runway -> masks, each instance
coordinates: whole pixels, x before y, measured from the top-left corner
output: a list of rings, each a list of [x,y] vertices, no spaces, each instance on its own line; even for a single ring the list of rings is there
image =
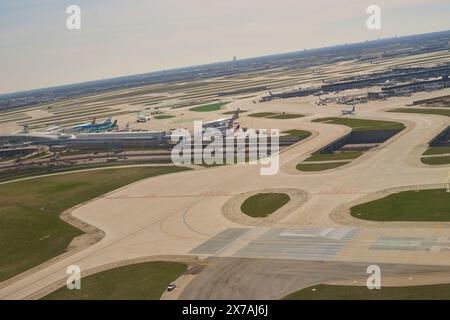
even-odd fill
[[[213,260],[200,274],[191,281],[186,290],[182,291],[179,298],[188,300],[197,299],[220,299],[224,300],[247,299],[279,299],[298,289],[320,283],[332,283],[338,280],[345,281],[353,285],[365,285],[367,276],[367,264],[359,263],[328,262],[263,259],[222,258]],[[420,274],[425,274],[446,279],[442,276],[448,273],[448,268],[444,267],[413,265],[405,265],[381,264],[380,268],[387,283],[389,278],[394,277],[410,283],[414,282],[416,278],[420,279]]]

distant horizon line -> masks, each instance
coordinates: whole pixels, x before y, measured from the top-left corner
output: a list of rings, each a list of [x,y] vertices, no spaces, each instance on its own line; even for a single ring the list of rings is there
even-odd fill
[[[169,72],[198,67],[203,67],[218,64],[233,62],[233,58],[229,60],[225,60],[200,64],[177,67],[166,69],[162,69],[140,73],[133,74],[121,75],[93,80],[87,80],[78,82],[74,82],[58,85],[53,85],[46,87],[39,87],[35,88],[9,92],[4,93],[0,93],[0,98],[5,98],[3,97],[30,93],[36,91],[41,91],[58,89],[66,87],[74,86],[91,83],[112,80],[124,78],[155,74],[165,72]],[[316,50],[333,48],[343,46],[349,46],[358,44],[376,42],[390,39],[411,37],[430,34],[450,32],[450,29],[421,33],[408,34],[399,36],[397,35],[371,40],[359,41],[347,43],[334,44],[332,45],[313,48],[306,48],[293,51],[272,53],[259,56],[253,56],[240,59],[239,58],[235,61],[243,61],[274,56],[282,55],[286,55]]]

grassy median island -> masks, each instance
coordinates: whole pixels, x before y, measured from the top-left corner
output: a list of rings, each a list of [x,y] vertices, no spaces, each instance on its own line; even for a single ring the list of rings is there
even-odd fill
[[[165,114],[161,114],[159,115],[155,115],[154,118],[158,120],[169,119],[169,118],[173,118],[176,116],[172,115]]]
[[[439,165],[450,164],[450,147],[446,146],[440,146],[436,147],[429,147],[423,154],[421,158],[421,162],[428,165]]]
[[[320,171],[332,169],[333,169],[347,164],[351,162],[319,162],[315,163],[301,163],[297,164],[296,169],[300,171],[309,172]]]
[[[422,163],[430,165],[439,165],[450,164],[450,156],[441,156],[437,157],[422,157],[421,159]]]
[[[321,153],[317,152],[312,154],[309,158],[305,159],[305,161],[323,161],[338,160],[342,160],[355,159],[362,155],[363,153],[364,152],[356,151],[349,151],[345,152],[325,153]]]
[[[430,147],[422,154],[424,155],[428,155],[445,154],[450,154],[450,147],[444,146],[440,146],[438,147]]]
[[[261,217],[265,217],[271,214],[286,204],[291,200],[288,194],[282,193],[259,193],[252,196],[245,200],[241,206],[241,211],[249,216],[257,218]]]
[[[347,118],[329,117],[327,118],[323,118],[312,120],[312,122],[320,122],[333,124],[344,125],[350,127],[354,131],[363,131],[384,130],[399,129],[403,129],[406,127],[402,123],[390,121],[372,120],[352,118]]]
[[[410,191],[406,191],[392,194],[380,199],[355,206],[350,209],[350,214],[354,217],[361,219],[375,221],[450,221],[450,193],[447,193],[445,189],[427,189],[429,190]]]
[[[73,173],[39,178],[0,185],[0,282],[42,263],[64,252],[73,238],[82,234],[82,231],[66,223],[59,218],[59,214],[63,211],[74,206],[139,180],[164,174],[188,170],[187,168],[172,166],[159,166],[157,167],[141,167],[118,169],[108,169]]]
[[[294,113],[279,113],[281,114],[272,115],[274,116],[270,116],[267,118],[274,119],[293,119],[297,118],[304,117],[303,115]]]
[[[236,110],[230,110],[232,111],[227,111],[222,113],[222,114],[227,115],[234,115],[236,112]],[[243,113],[247,112],[247,110],[239,110],[239,113]]]
[[[383,287],[379,289],[370,290],[365,286],[322,285],[322,284],[306,288],[290,294],[283,298],[285,300],[441,300],[446,300],[450,299],[450,284],[416,286],[396,287]]]
[[[260,112],[256,113],[248,114],[248,116],[253,117],[262,118],[266,117],[273,116],[277,115],[279,113],[269,112]]]
[[[440,115],[450,117],[450,110],[448,109],[434,109],[436,108],[430,109],[429,109],[409,108],[397,108],[395,109],[387,111],[389,112],[408,113],[416,113],[427,114]]]
[[[129,265],[108,270],[91,275],[81,279],[81,290],[68,290],[66,286],[59,289],[43,298],[45,300],[159,300],[170,282],[174,281],[186,271],[187,265],[182,263],[172,262],[165,262],[155,261]]]
[[[220,110],[226,103],[213,103],[211,104],[203,105],[191,108],[190,111],[201,112],[208,112]]]
[[[274,112],[260,112],[256,113],[252,113],[247,116],[260,118],[279,119],[293,119],[303,117],[304,115],[296,113]]]
[[[292,136],[300,137],[304,139],[305,139],[310,136],[311,136],[312,133],[311,132],[297,129],[292,129],[290,130],[284,131],[281,133],[286,134]]]

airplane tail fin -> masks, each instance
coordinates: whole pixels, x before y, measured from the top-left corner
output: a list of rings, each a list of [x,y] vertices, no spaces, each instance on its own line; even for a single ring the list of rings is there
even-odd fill
[[[238,108],[235,112],[231,119],[230,120],[228,124],[228,128],[231,128],[236,120],[239,118],[240,108]]]

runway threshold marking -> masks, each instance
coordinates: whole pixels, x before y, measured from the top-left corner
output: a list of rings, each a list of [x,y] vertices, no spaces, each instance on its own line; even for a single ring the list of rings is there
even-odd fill
[[[250,228],[228,228],[210,239],[204,242],[189,252],[192,254],[213,255],[217,253],[229,245],[237,239],[252,229]]]
[[[392,250],[425,251],[442,252],[446,252],[450,251],[450,237],[439,238],[409,237],[379,237],[375,242],[370,248],[372,250]]]
[[[358,232],[358,229],[349,227],[337,228],[322,228],[316,227],[294,228],[284,228],[276,227],[269,230],[255,240],[249,243],[234,254],[233,257],[264,258],[300,260],[330,261]]]

